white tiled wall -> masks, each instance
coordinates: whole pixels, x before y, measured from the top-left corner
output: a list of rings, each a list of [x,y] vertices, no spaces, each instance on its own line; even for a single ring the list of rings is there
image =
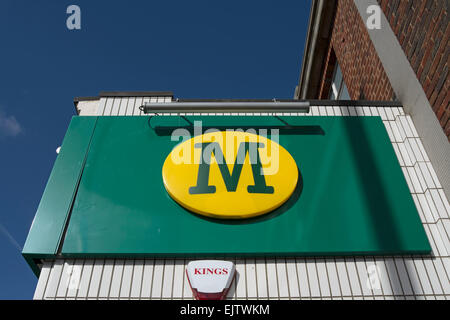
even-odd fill
[[[308,258],[227,259],[236,262],[237,276],[229,293],[229,299],[434,299],[450,299],[450,207],[410,117],[400,107],[354,107],[320,106],[311,108],[311,113],[303,116],[327,115],[332,116],[381,116],[392,143],[433,250],[432,257],[425,256],[345,257]],[[192,294],[186,278],[185,268],[189,260],[157,259],[138,259],[134,260],[112,259],[64,259],[44,262],[34,299],[192,299]],[[165,97],[155,98],[136,97],[120,98],[101,98],[97,115],[141,115],[139,107],[144,101],[170,102],[170,98]]]

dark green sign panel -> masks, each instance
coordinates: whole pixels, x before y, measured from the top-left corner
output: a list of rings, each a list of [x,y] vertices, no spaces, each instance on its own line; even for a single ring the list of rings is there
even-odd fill
[[[148,121],[148,117],[74,117],[70,126],[46,189],[24,250],[24,255],[29,258],[60,253],[64,256],[141,257],[228,255],[241,256],[288,256],[386,254],[426,254],[431,250],[417,211],[381,119],[377,117],[192,117],[159,116]],[[279,142],[294,158],[299,169],[299,182],[293,195],[284,205],[272,212],[255,219],[235,221],[213,220],[190,212],[179,205],[168,195],[163,185],[161,172],[164,160],[178,142],[170,140],[172,131],[177,128],[185,128],[194,133],[192,125],[196,120],[202,120],[203,130],[214,127],[220,130],[258,128],[279,130]],[[56,222],[57,235],[44,226],[53,216]]]

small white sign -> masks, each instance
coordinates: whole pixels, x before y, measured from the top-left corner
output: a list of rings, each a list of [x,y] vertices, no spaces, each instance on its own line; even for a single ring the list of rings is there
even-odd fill
[[[225,299],[235,275],[235,266],[232,262],[216,260],[200,260],[196,261],[192,261],[188,263],[186,271],[189,283],[193,292],[194,296],[197,300],[221,300]]]

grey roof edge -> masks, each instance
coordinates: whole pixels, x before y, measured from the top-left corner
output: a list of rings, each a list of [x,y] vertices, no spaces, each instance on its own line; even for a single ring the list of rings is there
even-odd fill
[[[242,99],[236,98],[238,99],[232,98],[211,99],[205,98],[177,98],[173,100],[175,101],[173,102],[299,102],[299,100],[293,99]]]
[[[99,95],[99,97],[173,97],[173,92],[171,91],[101,91]]]
[[[100,97],[96,96],[91,96],[87,97],[74,97],[73,100],[74,104],[75,104],[81,101],[95,101],[100,99]]]
[[[91,101],[98,100],[102,97],[173,97],[173,91],[101,91],[98,96],[76,97],[73,99],[74,103],[81,101]]]
[[[363,106],[368,106],[391,107],[403,107],[402,103],[398,101],[381,101],[373,100],[375,101],[361,100],[321,100],[313,99],[311,100],[304,100],[310,102],[310,106]]]
[[[294,96],[295,99],[304,99],[311,98],[308,94],[308,89],[310,86],[310,78],[314,63],[315,64],[320,64],[321,68],[324,62],[323,56],[326,52],[329,46],[323,46],[323,39],[322,40],[322,46],[317,46],[319,35],[323,38],[324,34],[323,28],[328,26],[329,30],[325,33],[327,36],[325,42],[328,43],[331,38],[332,28],[337,7],[337,0],[312,0],[308,27],[303,56],[298,85],[296,86]]]
[[[301,99],[275,99],[278,102],[297,102],[302,101],[309,102],[310,106],[369,106],[392,107],[402,107],[401,103],[397,101],[378,101],[356,100],[333,100]],[[180,102],[273,102],[274,99],[183,99],[179,98],[174,100]]]
[[[82,101],[93,101],[100,100],[101,97],[173,97],[173,91],[101,91],[98,96],[76,97],[73,98],[73,103],[78,113],[77,107],[78,103]]]
[[[86,101],[97,101],[101,98],[100,97],[94,96],[89,96],[87,97],[75,97],[73,98],[73,102],[75,109],[76,114],[78,115],[80,111],[79,112],[78,106],[77,108],[79,102]]]
[[[356,100],[329,100],[307,99],[239,99],[231,98],[213,99],[203,98],[199,99],[193,98],[177,98],[173,101],[184,102],[275,102],[273,101],[282,102],[296,102],[303,101],[308,102],[312,106],[368,106],[399,107],[403,106],[399,101],[378,101]],[[135,92],[132,91],[128,92],[101,92],[99,96],[79,97],[75,97],[73,101],[76,108],[79,101],[96,101],[103,97],[131,97],[154,96],[169,96],[173,98],[173,93],[169,92]],[[137,93],[137,96],[132,94]]]
[[[310,106],[372,106],[395,107],[403,107],[402,103],[395,101],[378,101],[356,100],[329,100],[307,99],[237,99],[231,98],[215,99],[201,98],[203,99],[187,98],[176,98],[173,102],[275,102],[273,101],[282,102],[297,102],[302,101],[309,102]],[[100,97],[75,97],[73,101],[76,107],[79,101],[95,101],[100,99]],[[128,97],[132,95],[130,95],[120,96],[123,97]]]

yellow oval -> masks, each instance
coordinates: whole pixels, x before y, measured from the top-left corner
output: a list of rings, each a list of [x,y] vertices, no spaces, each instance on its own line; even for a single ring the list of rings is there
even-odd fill
[[[162,171],[164,186],[171,197],[178,203],[186,209],[205,216],[224,219],[240,219],[258,216],[272,211],[280,206],[288,200],[296,188],[299,174],[295,161],[288,151],[277,143],[263,136],[241,131],[218,131],[200,135],[185,141],[176,146],[165,160]],[[199,162],[203,153],[202,162]]]

